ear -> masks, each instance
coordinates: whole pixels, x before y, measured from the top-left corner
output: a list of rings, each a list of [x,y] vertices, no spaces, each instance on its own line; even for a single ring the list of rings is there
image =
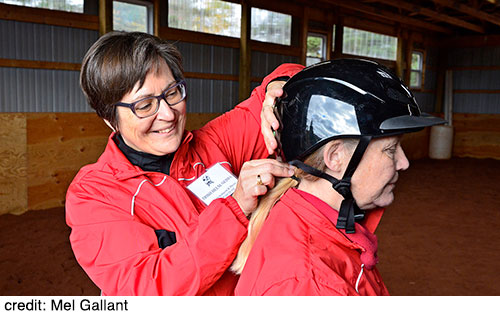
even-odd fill
[[[329,169],[336,175],[342,175],[344,167],[345,148],[341,140],[333,140],[328,143],[324,146],[323,155],[324,162],[328,169]]]
[[[116,132],[116,130],[108,120],[104,119],[103,120],[110,129],[114,132]]]

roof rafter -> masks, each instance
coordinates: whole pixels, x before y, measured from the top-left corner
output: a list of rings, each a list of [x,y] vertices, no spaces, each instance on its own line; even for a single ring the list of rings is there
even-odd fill
[[[455,0],[432,0],[437,4],[451,8],[452,8],[458,11],[480,19],[485,20],[493,24],[500,26],[500,17],[492,15],[471,7],[462,4]]]
[[[378,2],[382,3],[409,11],[415,14],[420,14],[434,19],[440,21],[446,22],[446,23],[464,28],[480,33],[485,33],[485,29],[481,26],[477,25],[440,13],[427,8],[422,7],[414,4],[402,1],[396,0],[378,0]]]
[[[324,0],[324,2],[341,7],[350,9],[355,11],[362,12],[379,17],[385,19],[398,22],[402,24],[410,25],[438,32],[447,34],[451,34],[452,32],[450,29],[437,25],[416,19],[410,17],[397,14],[389,11],[383,10],[373,7],[369,5],[365,5],[361,3],[347,0]]]

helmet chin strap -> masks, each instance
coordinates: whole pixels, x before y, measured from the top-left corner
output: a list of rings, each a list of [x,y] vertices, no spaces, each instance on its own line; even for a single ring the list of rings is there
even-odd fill
[[[351,189],[351,178],[360,162],[363,155],[368,145],[372,138],[371,136],[362,136],[350,160],[342,179],[339,180],[332,176],[308,165],[298,160],[294,160],[288,163],[301,169],[305,172],[314,176],[322,178],[330,182],[335,190],[344,197],[339,210],[338,220],[336,226],[339,229],[345,229],[345,233],[355,233],[355,221],[360,221],[364,219],[364,211],[360,210],[353,197]]]

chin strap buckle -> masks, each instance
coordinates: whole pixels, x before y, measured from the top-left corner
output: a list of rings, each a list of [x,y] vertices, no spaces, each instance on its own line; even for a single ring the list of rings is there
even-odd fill
[[[352,199],[352,193],[350,188],[351,186],[350,178],[348,179],[343,179],[339,181],[332,185],[333,189],[337,191],[340,194],[346,199]]]

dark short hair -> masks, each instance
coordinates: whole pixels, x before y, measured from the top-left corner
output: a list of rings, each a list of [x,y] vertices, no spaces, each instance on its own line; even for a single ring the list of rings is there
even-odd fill
[[[131,92],[137,82],[142,86],[150,70],[158,69],[162,58],[169,67],[176,81],[184,80],[181,55],[175,46],[155,36],[146,33],[136,32],[110,32],[99,38],[90,48],[83,59],[80,77],[80,84],[89,104],[96,112],[98,116],[109,121],[116,128],[116,112],[114,104],[120,101],[124,95]]]

